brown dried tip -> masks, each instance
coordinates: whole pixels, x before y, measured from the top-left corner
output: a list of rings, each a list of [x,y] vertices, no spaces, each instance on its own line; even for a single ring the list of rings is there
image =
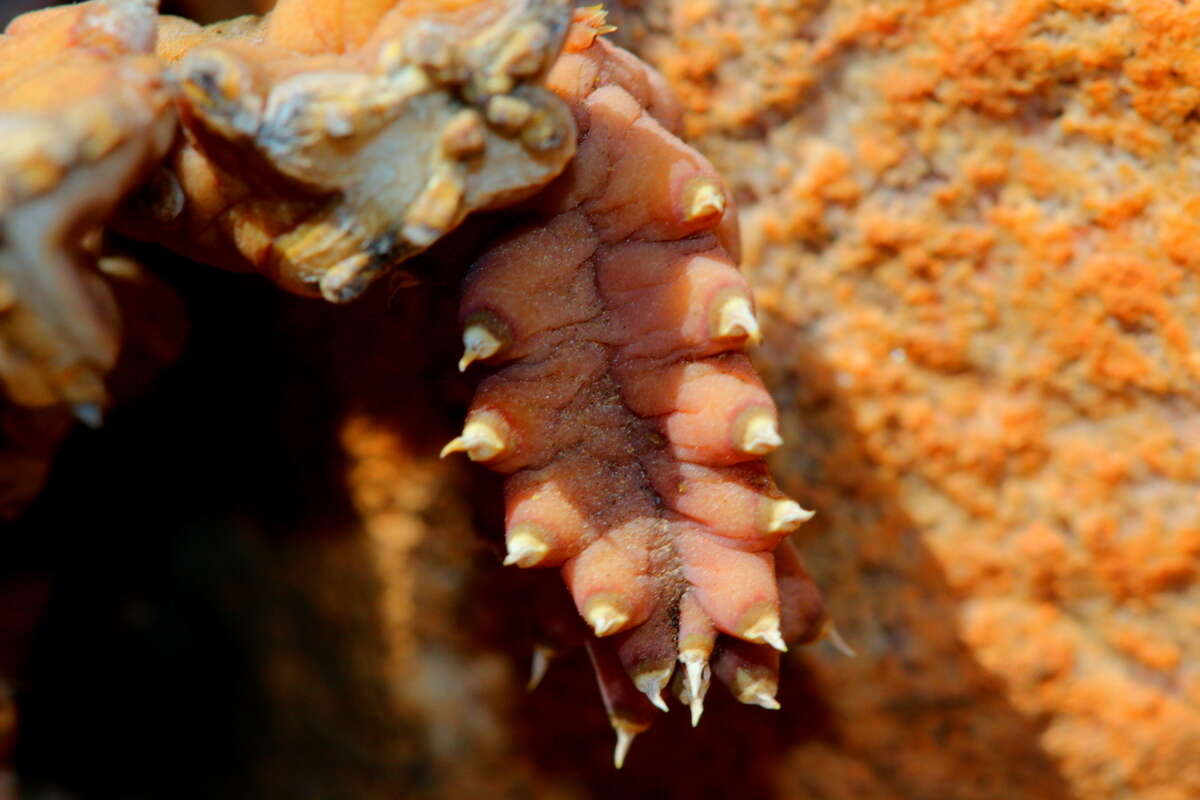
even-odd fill
[[[168,221],[130,215],[121,223],[128,234],[159,241],[207,263],[262,272],[291,290],[339,302],[353,300],[387,269],[436,243],[475,209],[499,207],[523,198],[559,174],[575,152],[575,127],[566,105],[538,85],[561,48],[572,11],[566,0],[488,0],[443,6],[379,4],[350,11],[309,0],[282,0],[266,18],[202,28],[175,19],[164,21],[160,55],[169,62],[187,135],[169,161],[181,191],[183,211]],[[479,356],[466,354],[463,367]]]

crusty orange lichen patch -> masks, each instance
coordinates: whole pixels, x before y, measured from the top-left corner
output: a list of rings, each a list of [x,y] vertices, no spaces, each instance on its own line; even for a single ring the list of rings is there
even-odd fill
[[[1197,265],[1200,188],[1194,173],[1200,7],[1166,1],[800,3],[787,14],[771,14],[765,4],[725,3],[701,18],[685,0],[661,0],[641,9],[642,50],[683,94],[686,125],[743,201],[748,272],[767,325],[763,362],[788,444],[776,458],[782,488],[831,508],[805,553],[827,553],[817,570],[839,623],[851,616],[864,656],[849,666],[817,660],[825,692],[836,699],[840,756],[885,776],[895,797],[939,797],[948,781],[958,796],[1188,797],[1200,793],[1200,776],[1186,755],[1200,739],[1195,663],[1200,652],[1193,611],[1200,599],[1194,556],[1200,489],[1200,278]],[[830,760],[819,746],[799,746],[780,782]],[[887,667],[896,660],[926,668],[921,685]],[[713,64],[706,54],[736,37],[744,46]],[[996,694],[970,677],[980,666],[1002,683]],[[967,642],[962,654],[945,645],[946,629]],[[788,98],[763,87],[804,87]],[[989,701],[997,695],[1012,706],[1013,717]],[[837,787],[822,796],[854,796]]]
[[[298,1],[282,3],[265,18],[246,17],[204,28],[172,17],[162,20],[158,51],[173,77],[185,134],[144,199],[159,214],[126,214],[122,227],[133,236],[158,240],[193,257],[221,267],[262,272],[289,289],[343,303],[354,298],[389,267],[425,249],[457,226],[471,210],[509,204],[531,193],[558,174],[573,154],[575,136],[569,113],[560,101],[538,85],[560,49],[572,9],[562,0],[509,0],[502,2],[375,3],[356,9]]]

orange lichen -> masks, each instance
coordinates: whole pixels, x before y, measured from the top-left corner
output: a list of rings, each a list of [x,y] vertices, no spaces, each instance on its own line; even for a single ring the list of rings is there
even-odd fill
[[[1199,8],[1168,1],[801,3],[786,14],[767,14],[766,4],[722,4],[703,20],[688,15],[686,0],[644,3],[645,52],[685,98],[686,127],[744,201],[747,268],[764,321],[768,386],[779,403],[787,445],[774,462],[783,488],[819,503],[827,529],[804,552],[827,554],[818,575],[840,620],[850,613],[861,658],[849,665],[813,658],[837,723],[836,768],[825,744],[797,744],[779,781],[827,768],[885,776],[871,796],[963,796],[1188,797],[1200,791],[1200,777],[1189,757],[1200,731],[1194,688],[1196,575],[1194,555],[1200,461],[1196,398],[1200,385],[1194,149]],[[833,151],[852,161],[832,182],[855,181],[861,192],[831,203],[826,183],[811,181]],[[713,69],[691,51],[717,47],[736,35],[745,45]],[[763,86],[807,86],[782,106]],[[856,792],[831,782],[820,797],[852,797]]]

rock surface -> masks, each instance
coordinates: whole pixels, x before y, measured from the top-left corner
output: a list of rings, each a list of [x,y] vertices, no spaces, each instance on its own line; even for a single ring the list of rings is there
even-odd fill
[[[1052,2],[722,3],[682,0],[641,4],[625,20],[626,36],[682,95],[688,133],[724,174],[743,209],[744,268],[755,286],[767,344],[757,359],[785,416],[785,450],[773,461],[783,488],[820,512],[803,534],[832,613],[860,654],[850,663],[818,651],[809,658],[837,738],[790,748],[776,774],[782,794],[800,796],[1183,798],[1200,793],[1200,587],[1195,580],[1200,543],[1200,265],[1196,37],[1200,8],[1171,2]]]

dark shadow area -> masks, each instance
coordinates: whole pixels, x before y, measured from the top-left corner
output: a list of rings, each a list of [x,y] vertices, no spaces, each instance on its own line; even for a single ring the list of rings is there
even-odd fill
[[[371,574],[345,490],[342,452],[337,439],[343,401],[318,358],[299,343],[295,330],[320,330],[329,311],[318,302],[285,297],[264,281],[182,264],[170,276],[189,303],[193,331],[186,355],[158,379],[149,395],[114,412],[100,431],[76,430],[58,457],[50,483],[26,515],[0,534],[5,587],[39,576],[54,590],[16,686],[21,725],[15,764],[28,785],[60,786],[80,797],[360,797],[419,780],[420,763],[403,763],[404,721],[387,717],[377,673],[361,670],[353,659],[383,661]],[[318,564],[341,599],[337,608],[324,607],[310,586]]]
[[[0,29],[7,25],[12,19],[24,13],[55,4],[46,0],[0,0]]]

